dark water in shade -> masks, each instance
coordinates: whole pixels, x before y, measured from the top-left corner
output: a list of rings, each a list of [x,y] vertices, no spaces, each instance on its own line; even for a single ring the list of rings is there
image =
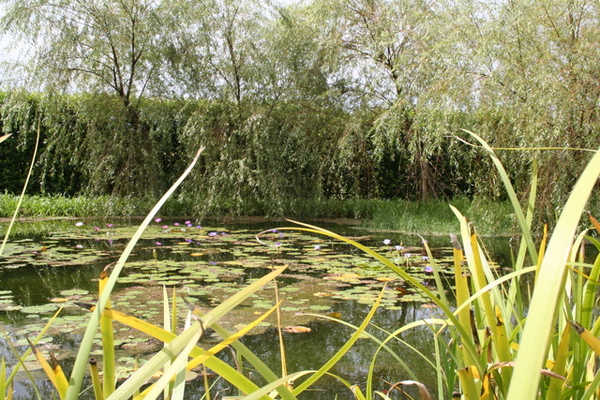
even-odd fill
[[[112,254],[109,247],[118,244],[101,241],[87,241],[84,246],[104,248],[110,254],[100,261],[92,264],[65,266],[59,268],[41,265],[17,268],[0,267],[0,290],[11,290],[14,303],[24,306],[44,304],[49,298],[58,297],[61,291],[74,288],[83,289],[95,293],[97,289],[97,277],[106,264],[116,260],[119,251]],[[308,334],[284,334],[288,373],[319,368],[344,345],[352,333],[352,329],[327,320],[316,320],[307,325],[312,330]],[[336,364],[330,372],[364,389],[368,370],[377,347],[371,340],[359,339],[352,349]],[[436,308],[424,307],[422,303],[402,302],[401,308],[392,310],[378,309],[371,324],[391,332],[410,322],[437,316]],[[279,342],[275,329],[267,329],[263,334],[245,336],[242,341],[276,373],[280,374]],[[416,374],[416,379],[424,383],[437,398],[435,373],[430,365],[405,344],[393,340],[389,345]],[[419,236],[370,231],[353,225],[319,224],[326,228],[348,236],[372,236],[365,244],[380,245],[383,239],[408,245],[421,245]],[[384,390],[392,383],[411,378],[397,360],[381,351],[375,363],[374,386],[376,390]],[[298,398],[305,399],[354,399],[353,393],[333,377],[325,377]],[[434,360],[431,329],[424,327],[410,330],[402,334],[401,339],[421,352],[430,360]],[[370,306],[356,301],[348,300],[336,302],[330,311],[340,313],[344,321],[359,325],[370,311]],[[492,258],[502,266],[510,266],[510,252],[508,248],[508,238],[485,239]],[[18,312],[0,311],[0,322],[6,331],[14,331],[31,323],[31,319]],[[21,375],[15,387],[15,399],[27,399],[36,397],[31,383]],[[131,260],[151,258],[156,239],[141,241]],[[259,231],[289,224],[268,222],[260,224],[228,224],[227,229],[247,229]],[[64,347],[77,348],[82,337],[65,332],[56,337],[55,342]],[[426,238],[435,255],[442,254],[449,245],[448,236]],[[216,382],[212,390],[213,398],[236,395],[235,390],[221,379]],[[186,389],[186,399],[200,399],[204,392],[202,379],[198,379]],[[36,383],[43,398],[51,398],[52,386],[36,372]],[[5,340],[0,340],[0,355],[7,360],[9,367],[15,358]],[[232,351],[224,350],[218,356],[233,364],[234,358]],[[219,262],[228,260],[228,254],[212,254],[210,259]],[[164,250],[161,256],[175,260],[182,255]],[[61,360],[65,370],[70,373],[72,359]],[[387,335],[375,329],[368,329],[382,340]],[[244,365],[245,370],[255,380],[258,374],[252,372],[250,366]],[[71,247],[76,245],[65,240],[58,244]],[[80,397],[93,399],[93,393],[89,391]],[[414,396],[417,390],[407,389]],[[40,238],[33,235],[32,239],[36,241]],[[19,346],[20,353],[26,348]]]

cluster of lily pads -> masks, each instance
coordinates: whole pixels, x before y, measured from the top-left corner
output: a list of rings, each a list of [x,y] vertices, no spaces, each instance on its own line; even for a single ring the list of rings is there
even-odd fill
[[[162,317],[162,286],[172,287],[193,303],[208,310],[275,267],[288,264],[289,268],[278,280],[279,293],[285,300],[281,308],[283,320],[294,326],[305,326],[314,318],[305,314],[336,312],[338,302],[351,301],[371,305],[380,293],[383,285],[388,285],[380,305],[390,310],[400,309],[408,302],[427,302],[426,298],[411,289],[393,272],[348,245],[299,232],[271,230],[257,241],[255,229],[231,229],[221,226],[204,226],[188,222],[166,224],[158,217],[154,226],[149,227],[118,281],[118,288],[110,299],[116,309],[134,310],[132,315],[158,325]],[[49,233],[41,239],[20,239],[12,241],[7,248],[5,258],[0,261],[0,269],[17,269],[29,274],[32,268],[49,268],[54,272],[66,267],[89,271],[89,281],[94,280],[105,266],[117,258],[135,227],[127,224],[103,223],[104,228],[97,222],[75,222],[74,228]],[[52,281],[47,301],[27,305],[9,288],[0,292],[0,314],[16,325],[12,332],[16,341],[39,333],[52,314],[62,310],[43,339],[48,343],[52,343],[61,332],[82,333],[86,327],[88,314],[74,303],[94,303],[97,291],[92,283],[86,287],[70,287],[68,282],[61,284]],[[395,245],[388,239],[379,242],[365,237],[366,242],[427,283],[431,280],[430,266],[420,247]],[[253,295],[239,307],[229,313],[224,325],[237,330],[258,314],[275,305],[274,288],[268,287]],[[141,337],[126,327],[119,327],[115,332],[116,346],[124,360],[131,356],[132,346],[150,352],[157,344],[149,338]],[[272,317],[261,323],[256,334],[277,324]],[[56,354],[60,357],[69,357],[71,350],[56,344]]]
[[[191,296],[206,297],[210,287],[211,296],[207,303],[213,303],[230,294],[252,277],[260,275],[262,270],[289,263],[290,288],[305,280],[316,280],[319,293],[326,293],[333,299],[369,301],[377,294],[384,282],[388,282],[390,294],[383,303],[385,307],[402,307],[398,303],[408,301],[425,301],[422,297],[414,294],[393,272],[349,246],[302,233],[272,231],[258,242],[252,229],[229,230],[219,226],[205,227],[188,221],[161,225],[162,219],[155,218],[159,230],[149,228],[137,252],[132,258],[119,282],[125,286],[151,286],[161,285],[183,287]],[[27,266],[51,266],[55,268],[71,265],[106,265],[117,256],[123,247],[123,241],[130,237],[133,227],[108,223],[101,230],[95,223],[91,229],[81,229],[87,224],[77,221],[75,230],[54,232],[38,242],[28,239],[13,241],[7,248],[7,257],[0,261],[0,268],[17,268]],[[426,283],[431,279],[432,268],[421,247],[414,246],[394,245],[389,238],[378,244],[368,237],[367,242],[398,265],[404,267]],[[0,303],[0,310],[15,310],[19,305]],[[438,264],[442,271],[450,264],[442,258]],[[315,298],[301,293],[298,298]],[[59,288],[65,290],[79,288]]]

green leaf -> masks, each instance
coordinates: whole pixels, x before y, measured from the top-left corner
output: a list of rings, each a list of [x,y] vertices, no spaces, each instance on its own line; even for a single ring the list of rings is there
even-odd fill
[[[107,398],[107,400],[126,400],[136,392],[151,377],[164,366],[167,362],[185,352],[185,358],[189,354],[195,345],[203,331],[200,322],[197,321],[185,331],[174,339],[159,352],[148,361],[138,370],[132,375]],[[161,387],[159,394],[162,390]]]
[[[537,398],[540,375],[539,371],[545,362],[550,335],[554,333],[554,322],[557,310],[558,302],[562,295],[567,261],[571,250],[573,238],[588,198],[597,182],[600,171],[600,152],[596,152],[577,182],[558,220],[556,227],[548,245],[548,249],[542,262],[538,278],[536,282],[516,361],[516,365],[507,396],[512,400],[532,400]]]
[[[163,196],[152,209],[141,224],[121,255],[112,272],[102,294],[99,299],[95,311],[90,319],[76,358],[71,377],[69,381],[69,386],[66,397],[67,400],[77,400],[80,392],[87,364],[96,332],[98,328],[101,315],[107,304],[111,293],[126,262],[133,250],[136,244],[156,214],[167,200],[175,191],[191,171],[196,163],[203,149],[202,147],[197,153],[188,167],[179,178]]]

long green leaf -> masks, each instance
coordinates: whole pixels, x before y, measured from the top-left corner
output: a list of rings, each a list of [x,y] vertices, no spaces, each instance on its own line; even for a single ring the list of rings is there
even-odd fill
[[[78,399],[89,356],[102,313],[109,299],[110,295],[127,260],[141,236],[156,214],[167,200],[184,180],[191,171],[199,158],[203,148],[200,148],[188,167],[175,183],[171,187],[156,204],[140,225],[118,260],[106,284],[105,289],[98,301],[96,309],[92,315],[83,338],[73,367],[73,371],[70,378],[66,398],[68,400],[76,400]]]
[[[10,221],[7,229],[2,243],[0,246],[0,258],[2,255],[5,247],[11,232],[13,226],[16,219],[22,203],[33,169],[37,155],[39,145],[40,135],[40,122],[38,119],[38,123],[36,135],[36,140],[32,157],[31,163],[25,181],[23,185],[22,191],[19,197],[16,208]],[[0,143],[8,138],[11,135],[6,135],[1,138]]]
[[[284,385],[301,377],[315,372],[315,371],[308,370],[306,371],[302,371],[290,374],[268,384],[262,387],[256,391],[242,398],[242,400],[257,400],[268,394],[273,391],[278,387]]]
[[[287,267],[287,265],[276,269],[237,292],[201,317],[205,329],[206,328],[211,327],[216,322],[225,315],[232,309],[250,296],[258,290],[259,290],[268,282],[272,280],[283,272]]]
[[[492,148],[479,136],[472,132],[462,129],[476,139],[482,146],[488,154],[494,163],[506,190],[514,211],[516,215],[517,221],[521,230],[522,237],[526,244],[531,259],[534,264],[537,262],[537,254],[529,226],[520,204],[518,197],[513,187],[510,179],[503,165]]]
[[[449,305],[440,300],[433,291],[426,287],[416,278],[392,262],[387,258],[366,246],[353,240],[349,239],[330,231],[311,225],[291,220],[287,220],[291,222],[308,228],[294,227],[281,227],[276,229],[281,230],[296,230],[325,235],[345,242],[363,251],[380,262],[388,268],[392,270],[406,281],[410,283],[437,305],[448,319],[450,324],[454,326],[460,336],[464,338],[469,338],[469,331],[462,326],[449,307]],[[470,354],[474,361],[479,373],[483,375],[485,366],[478,360],[478,353],[472,342],[465,340],[463,344],[465,351]],[[271,230],[257,234],[257,239],[259,240],[260,235]]]
[[[279,379],[279,377],[255,354],[242,343],[239,341],[235,341],[230,345],[235,349],[236,353],[244,358],[256,371],[263,378],[270,383]],[[294,400],[295,396],[291,392],[285,385],[279,385],[275,389],[283,400]],[[234,335],[217,323],[215,323],[210,327],[224,339]],[[230,374],[225,378],[230,379],[234,376]],[[241,388],[241,387],[236,385],[236,387]]]
[[[188,328],[188,329],[178,336],[148,361],[111,394],[106,400],[125,400],[132,396],[147,380],[164,366],[166,362],[177,356],[189,347],[188,355],[195,345],[203,330],[199,321],[197,321]],[[159,393],[163,390],[161,386]]]
[[[384,293],[385,287],[378,297],[369,313],[355,332],[345,344],[317,371],[296,388],[292,392],[296,396],[308,388],[325,374],[348,352],[351,347],[360,337],[369,324],[371,320],[378,308]]]
[[[184,348],[175,359],[164,372],[160,379],[156,383],[152,385],[152,389],[142,398],[150,400],[156,399],[164,390],[170,386],[172,378],[175,376],[177,377],[178,395],[181,399],[183,397],[184,391],[185,374],[186,370],[188,356],[193,349],[203,333],[203,330],[200,326]],[[163,368],[163,365],[158,365],[159,369]],[[168,391],[164,394],[168,396]],[[181,378],[183,374],[183,380]]]
[[[539,275],[535,285],[532,299],[519,350],[516,361],[516,365],[510,385],[508,396],[511,400],[532,400],[537,398],[540,375],[539,370],[543,365],[546,358],[548,344],[553,328],[558,302],[560,298],[566,271],[566,265],[571,249],[574,234],[588,198],[596,183],[600,172],[600,152],[596,152],[579,179],[572,192],[560,216],[553,234],[548,245],[548,249],[542,262]]]

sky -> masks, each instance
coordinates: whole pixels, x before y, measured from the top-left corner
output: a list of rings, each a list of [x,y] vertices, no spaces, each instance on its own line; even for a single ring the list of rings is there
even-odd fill
[[[14,40],[10,35],[0,34],[0,86],[3,86],[6,82],[10,80],[9,68],[7,64],[13,63],[22,59],[26,56],[26,51],[25,53],[21,47],[14,45]],[[293,4],[303,3],[309,0],[271,0],[272,4],[277,4],[285,6]],[[0,3],[0,19],[5,15],[5,5]]]

